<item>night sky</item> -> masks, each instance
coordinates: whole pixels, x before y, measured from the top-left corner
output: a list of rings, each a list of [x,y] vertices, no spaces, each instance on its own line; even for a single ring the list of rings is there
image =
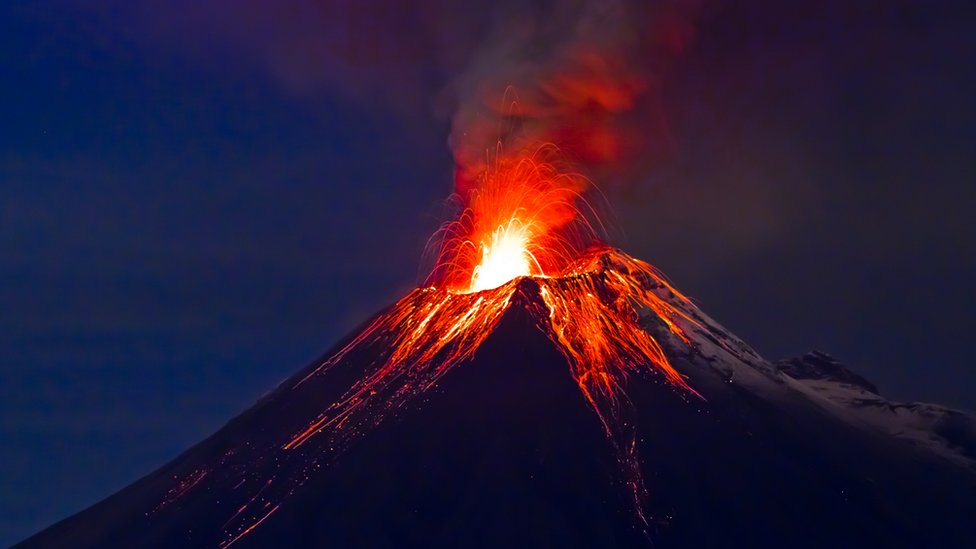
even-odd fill
[[[0,9],[0,423],[0,545],[11,543],[110,494],[179,454],[332,345],[339,337],[424,278],[420,259],[428,237],[443,220],[453,183],[450,107],[444,91],[484,32],[476,8],[448,9],[449,2],[428,2],[416,12],[362,7],[353,19],[338,17],[355,3],[338,2],[323,14],[309,1],[267,2],[71,2],[5,2]],[[801,8],[795,2],[709,2],[696,12],[695,37],[662,82],[662,102],[670,137],[669,151],[624,182],[598,181],[612,206],[613,243],[659,267],[708,313],[772,360],[819,348],[834,355],[894,399],[931,401],[976,410],[976,378],[970,343],[976,320],[976,108],[976,19],[969,1],[827,1]],[[434,53],[410,26],[433,21],[458,48]]]

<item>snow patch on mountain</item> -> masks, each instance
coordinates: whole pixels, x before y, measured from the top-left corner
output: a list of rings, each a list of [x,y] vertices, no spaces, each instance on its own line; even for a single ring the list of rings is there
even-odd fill
[[[773,363],[787,385],[836,415],[854,424],[875,429],[915,446],[926,449],[969,467],[976,468],[976,416],[939,405],[919,402],[898,403],[885,399],[873,384],[850,370],[826,353],[815,351],[798,357]]]
[[[687,333],[693,334],[691,347],[682,346],[655,318],[642,318],[645,327],[668,346],[670,352],[680,355],[683,351],[690,364],[701,366],[719,376],[726,382],[746,389],[755,394],[774,398],[802,396],[839,420],[860,428],[882,433],[976,471],[976,415],[935,404],[917,402],[899,403],[884,398],[873,383],[852,371],[827,353],[814,351],[799,357],[773,362],[762,357],[753,349],[699,309],[682,303],[670,296],[662,295],[687,314],[689,318],[676,320]]]

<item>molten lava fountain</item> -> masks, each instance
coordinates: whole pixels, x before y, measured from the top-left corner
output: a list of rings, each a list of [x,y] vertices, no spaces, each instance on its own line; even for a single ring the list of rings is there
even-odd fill
[[[534,280],[545,307],[531,311],[538,327],[557,345],[570,364],[570,374],[602,423],[622,469],[640,526],[647,528],[648,518],[644,512],[645,490],[636,453],[636,435],[633,422],[626,417],[631,404],[624,389],[629,375],[644,374],[659,376],[690,395],[696,395],[670,363],[658,342],[639,323],[640,313],[653,312],[682,342],[690,341],[675,321],[678,317],[695,324],[691,317],[657,294],[661,293],[680,303],[688,303],[653,267],[596,241],[592,227],[577,205],[585,203],[580,194],[586,182],[580,176],[563,173],[542,158],[548,154],[545,148],[534,155],[497,161],[465,198],[467,206],[458,219],[442,228],[439,261],[426,286],[416,289],[375,320],[363,332],[300,383],[324,371],[361,346],[384,342],[389,354],[283,447],[294,451],[313,437],[330,437],[330,447],[342,447],[418,395],[434,386],[442,376],[472,356],[509,308],[521,278]]]

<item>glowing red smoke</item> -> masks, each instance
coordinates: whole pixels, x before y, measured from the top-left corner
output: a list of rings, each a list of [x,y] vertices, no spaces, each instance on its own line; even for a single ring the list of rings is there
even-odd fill
[[[664,88],[674,60],[683,53],[694,37],[693,22],[701,7],[701,1],[644,3],[632,2],[599,1],[593,2],[572,2],[524,14],[524,10],[502,19],[506,32],[493,33],[474,53],[472,61],[455,81],[457,105],[453,118],[451,143],[458,169],[457,186],[461,192],[485,169],[489,151],[500,141],[503,151],[517,151],[543,143],[552,143],[589,175],[608,185],[623,179],[636,168],[645,168],[671,149],[671,139],[664,101]]]

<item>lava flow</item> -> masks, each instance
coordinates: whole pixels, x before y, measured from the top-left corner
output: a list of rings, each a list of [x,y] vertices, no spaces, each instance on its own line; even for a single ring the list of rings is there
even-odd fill
[[[644,509],[646,495],[637,456],[635,424],[627,418],[631,405],[624,388],[629,375],[655,374],[686,393],[696,395],[670,363],[657,340],[642,325],[642,315],[653,314],[677,339],[689,341],[678,320],[697,325],[684,308],[689,301],[668,284],[654,268],[596,240],[593,228],[578,207],[586,180],[562,172],[547,160],[547,149],[533,155],[498,161],[466,195],[466,208],[457,220],[442,228],[441,254],[427,286],[412,291],[321,366],[300,381],[299,385],[363,347],[385,348],[385,355],[350,389],[282,447],[293,451],[314,437],[328,436],[328,448],[341,448],[403,406],[410,399],[433,387],[449,370],[473,356],[514,301],[521,280],[527,277],[537,286],[539,306],[527,307],[539,328],[556,344],[569,362],[571,374],[588,404],[598,415],[620,463],[641,526],[649,524]]]

